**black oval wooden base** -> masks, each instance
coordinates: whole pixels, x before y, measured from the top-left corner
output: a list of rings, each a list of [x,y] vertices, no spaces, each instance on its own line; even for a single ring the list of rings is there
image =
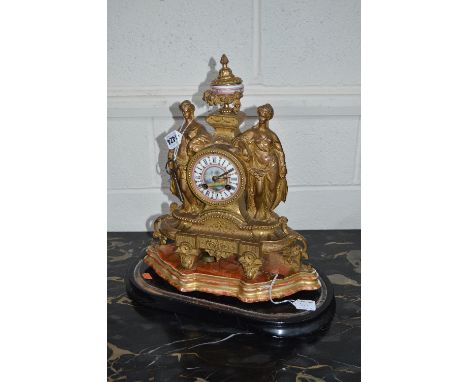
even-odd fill
[[[126,277],[126,286],[128,295],[136,302],[144,306],[184,314],[200,320],[222,321],[223,324],[263,333],[277,337],[290,337],[310,335],[324,329],[333,316],[335,308],[333,288],[329,280],[318,270],[322,287],[319,291],[303,291],[287,297],[288,300],[302,299],[316,301],[316,311],[297,310],[291,303],[274,304],[271,302],[245,303],[233,297],[219,296],[198,292],[182,293],[162,279],[140,259],[130,267]]]

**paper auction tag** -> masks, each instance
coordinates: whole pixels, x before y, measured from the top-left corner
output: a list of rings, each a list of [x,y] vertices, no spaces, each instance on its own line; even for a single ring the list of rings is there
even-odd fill
[[[173,149],[175,148],[181,143],[182,139],[182,134],[178,131],[176,130],[166,135],[165,138],[166,143],[169,149]]]
[[[303,300],[297,299],[299,300],[291,301],[290,301],[295,307],[297,309],[303,310],[314,311],[316,310],[316,306],[315,301],[311,300]]]

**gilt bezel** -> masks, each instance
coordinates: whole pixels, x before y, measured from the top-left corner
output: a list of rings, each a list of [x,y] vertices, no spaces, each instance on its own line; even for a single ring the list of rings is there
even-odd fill
[[[246,174],[242,162],[233,154],[225,149],[213,148],[207,148],[200,151],[193,156],[188,163],[186,173],[189,187],[195,196],[204,203],[208,205],[215,205],[217,206],[230,204],[238,200],[245,190],[246,180]],[[208,155],[214,155],[224,156],[228,159],[237,167],[239,175],[239,184],[235,193],[229,199],[216,201],[208,198],[197,188],[192,175],[194,166],[201,157]]]

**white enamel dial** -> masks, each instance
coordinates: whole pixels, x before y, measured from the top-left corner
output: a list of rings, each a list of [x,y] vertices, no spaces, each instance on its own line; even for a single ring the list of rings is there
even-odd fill
[[[239,194],[239,190],[241,179],[238,166],[226,155],[215,153],[208,153],[198,157],[193,163],[190,170],[191,176],[192,188],[201,199],[213,203],[226,203],[236,198]]]

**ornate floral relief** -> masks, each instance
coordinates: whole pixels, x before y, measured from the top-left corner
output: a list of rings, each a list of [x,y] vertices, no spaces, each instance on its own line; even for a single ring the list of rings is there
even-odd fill
[[[242,266],[246,276],[248,279],[252,279],[256,276],[262,265],[262,261],[259,256],[253,252],[248,251],[243,253],[242,254],[239,258],[239,262],[240,262]]]
[[[238,249],[238,245],[237,241],[235,241],[203,237],[199,237],[198,242],[199,247],[206,250],[210,255],[215,257],[217,262],[218,261],[223,258],[226,258],[233,255],[237,253]]]
[[[232,231],[237,229],[237,226],[233,223],[227,220],[219,219],[210,219],[205,222],[205,226],[211,227],[221,232],[232,232]]]

